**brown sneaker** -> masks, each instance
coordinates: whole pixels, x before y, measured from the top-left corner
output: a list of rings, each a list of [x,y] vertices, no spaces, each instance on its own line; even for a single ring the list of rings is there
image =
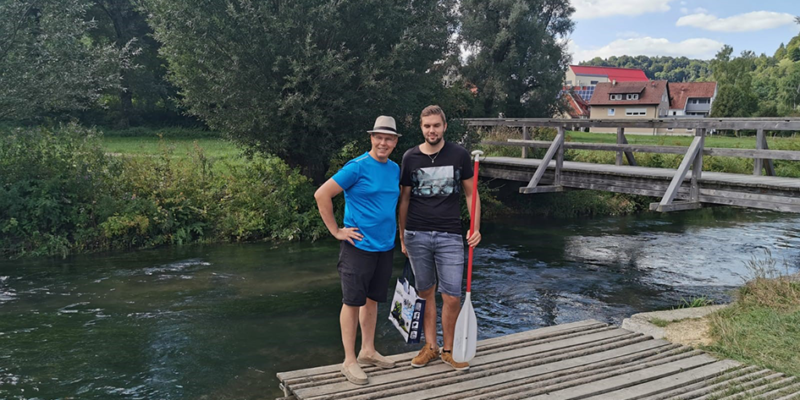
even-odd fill
[[[430,362],[434,360],[439,357],[439,349],[432,349],[427,343],[420,351],[417,356],[413,358],[411,362],[411,366],[418,368],[426,366]]]
[[[442,351],[441,358],[443,362],[451,366],[458,371],[463,371],[467,370],[471,367],[468,362],[456,362],[453,358],[451,351]]]

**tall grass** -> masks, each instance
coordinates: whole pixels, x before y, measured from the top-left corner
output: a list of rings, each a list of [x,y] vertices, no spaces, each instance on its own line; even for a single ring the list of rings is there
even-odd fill
[[[800,279],[800,275],[790,275],[788,266],[785,262],[782,269],[778,268],[777,263],[767,249],[761,257],[755,257],[747,263],[749,274],[747,282],[737,290],[736,299],[733,304],[710,317],[711,334],[715,342],[707,348],[720,356],[754,364],[792,375],[800,376]]]

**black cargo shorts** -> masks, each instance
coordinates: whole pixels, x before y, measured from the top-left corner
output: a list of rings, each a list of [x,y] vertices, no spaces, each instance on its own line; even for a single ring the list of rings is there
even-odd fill
[[[342,241],[340,247],[340,254],[337,268],[340,276],[342,289],[343,301],[345,305],[359,307],[365,305],[367,297],[377,302],[387,302],[389,282],[392,273],[393,249],[382,252],[371,252],[359,249],[352,245],[347,241]]]

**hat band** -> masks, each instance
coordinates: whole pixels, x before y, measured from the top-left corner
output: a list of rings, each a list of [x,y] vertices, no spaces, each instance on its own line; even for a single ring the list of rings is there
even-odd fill
[[[388,130],[396,133],[396,129],[394,127],[384,126],[377,126],[372,129],[374,130],[380,130],[378,129],[384,130]]]

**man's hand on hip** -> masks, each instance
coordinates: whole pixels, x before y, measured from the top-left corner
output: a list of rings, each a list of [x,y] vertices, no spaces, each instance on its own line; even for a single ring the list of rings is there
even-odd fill
[[[342,228],[334,235],[339,241],[347,240],[351,245],[355,245],[353,239],[361,241],[364,236],[358,232],[358,228]]]

